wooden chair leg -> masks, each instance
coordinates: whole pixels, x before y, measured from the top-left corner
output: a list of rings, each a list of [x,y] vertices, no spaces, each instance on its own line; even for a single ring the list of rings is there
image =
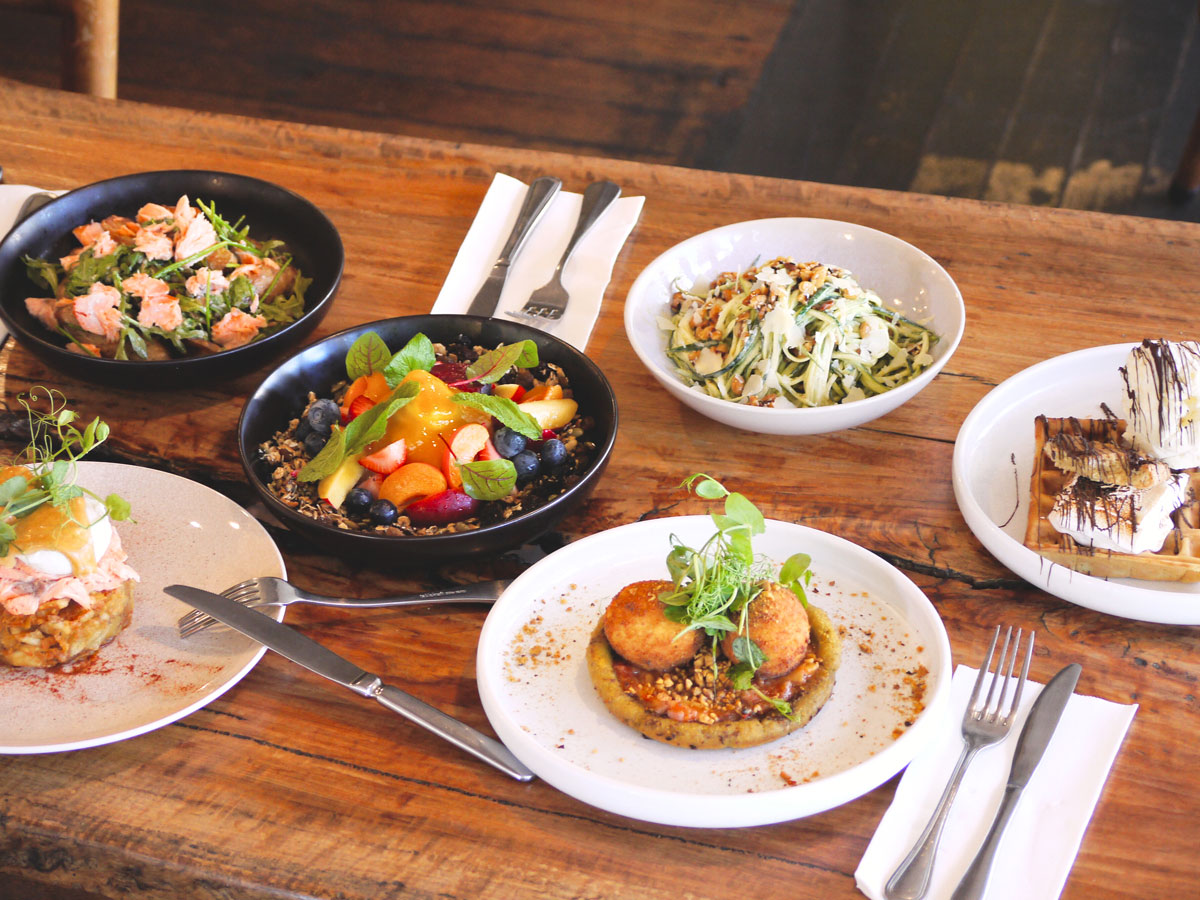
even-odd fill
[[[68,89],[114,99],[117,95],[119,0],[70,0],[66,5],[68,14],[64,27],[64,40],[67,44],[65,82]]]

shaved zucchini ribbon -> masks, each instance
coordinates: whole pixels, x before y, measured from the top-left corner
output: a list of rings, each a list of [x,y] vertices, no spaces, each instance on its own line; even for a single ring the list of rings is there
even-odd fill
[[[912,379],[932,363],[930,349],[939,337],[928,328],[884,307],[878,295],[861,287],[847,271],[830,268],[824,279],[804,280],[803,273],[815,268],[815,263],[804,266],[799,274],[782,279],[786,257],[719,281],[707,291],[684,291],[680,312],[659,322],[669,333],[667,351],[684,382],[712,396],[729,401],[787,408],[824,406],[881,394]],[[715,324],[704,330],[712,315],[693,325],[693,314],[698,308],[715,310]],[[887,328],[886,349],[871,332]],[[765,312],[783,303],[789,317],[785,320],[779,312]],[[774,303],[761,303],[764,290],[777,298]],[[755,280],[763,272],[767,282]]]

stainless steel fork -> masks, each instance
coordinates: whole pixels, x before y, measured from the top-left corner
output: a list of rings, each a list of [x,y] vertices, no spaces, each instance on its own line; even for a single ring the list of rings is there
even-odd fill
[[[980,749],[1001,742],[1009,733],[1031,662],[1034,638],[1031,631],[1022,667],[1010,701],[1006,703],[1012,684],[1022,633],[1018,628],[1014,642],[1011,625],[1006,631],[1001,656],[982,703],[980,697],[985,676],[990,669],[1000,632],[999,625],[993,636],[986,660],[979,670],[962,723],[964,747],[947,785],[931,819],[908,855],[886,884],[884,894],[887,900],[919,900],[928,890],[935,854],[942,830],[966,768]],[[993,704],[998,682],[1003,685]],[[1012,654],[1008,655],[1011,642]]]
[[[612,182],[602,181],[591,184],[584,192],[578,223],[550,281],[533,292],[524,307],[515,312],[520,315],[554,320],[561,318],[569,300],[569,296],[561,281],[563,270],[582,239],[607,209],[620,195],[620,187]]]
[[[253,608],[265,606],[286,606],[296,602],[350,608],[398,607],[456,603],[494,603],[511,582],[507,580],[498,580],[400,596],[362,599],[329,597],[304,591],[282,579],[274,577],[260,577],[244,581],[222,592],[223,596]],[[220,623],[196,609],[180,618],[178,628],[180,635],[185,638]]]

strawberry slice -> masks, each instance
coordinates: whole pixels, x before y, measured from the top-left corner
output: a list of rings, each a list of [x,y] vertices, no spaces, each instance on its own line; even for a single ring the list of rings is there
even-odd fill
[[[383,475],[388,475],[400,468],[405,462],[407,454],[406,441],[402,438],[387,445],[373,454],[358,459],[359,464],[369,471]]]
[[[347,424],[363,412],[375,405],[375,401],[364,395],[360,395],[353,400],[349,405],[344,416],[343,424]]]

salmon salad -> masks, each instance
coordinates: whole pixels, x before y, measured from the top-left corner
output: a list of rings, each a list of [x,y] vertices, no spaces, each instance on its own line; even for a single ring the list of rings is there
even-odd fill
[[[72,232],[80,245],[60,259],[23,258],[30,279],[49,294],[25,298],[27,311],[50,331],[65,338],[69,349],[90,356],[123,360],[160,360],[215,353],[240,347],[266,336],[299,319],[305,311],[305,290],[311,281],[298,270],[282,241],[253,239],[241,220],[231,223],[200,198],[194,206],[185,194],[172,207],[147,202],[132,219],[117,215],[79,225]]]

